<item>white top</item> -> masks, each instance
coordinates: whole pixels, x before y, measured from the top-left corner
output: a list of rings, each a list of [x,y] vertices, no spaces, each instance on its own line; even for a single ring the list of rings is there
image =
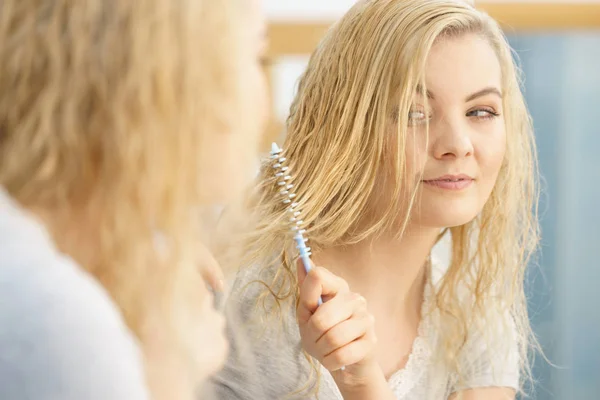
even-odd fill
[[[141,354],[134,336],[127,328],[117,307],[100,284],[71,260],[57,251],[45,229],[16,205],[0,187],[0,400],[146,400],[150,398],[146,387]]]
[[[263,311],[261,307],[256,307],[257,296],[265,287],[252,282],[258,278],[259,270],[255,269],[241,274],[237,279],[230,302],[232,307],[246,323],[235,328],[247,327],[246,341],[252,345],[253,361],[252,376],[248,377],[244,370],[248,365],[240,364],[235,345],[225,368],[212,382],[219,399],[261,399],[308,398],[312,387],[306,388],[311,372],[311,368],[301,349],[299,332],[293,308],[284,318],[284,322],[276,326],[253,323]],[[510,334],[501,335],[503,340],[494,342],[492,348],[473,330],[460,358],[460,364],[466,376],[463,386],[458,386],[456,377],[445,368],[435,363],[432,357],[439,341],[437,318],[438,314],[434,312],[423,317],[419,327],[419,334],[413,344],[413,349],[405,368],[396,372],[388,381],[398,400],[445,400],[454,392],[469,388],[498,386],[517,389],[519,385],[519,360],[515,336]],[[329,372],[320,366],[321,378],[318,393],[321,400],[343,400]],[[423,308],[428,307],[434,290],[444,272],[439,262],[433,261],[431,279],[426,287]],[[271,275],[267,270],[265,277]]]

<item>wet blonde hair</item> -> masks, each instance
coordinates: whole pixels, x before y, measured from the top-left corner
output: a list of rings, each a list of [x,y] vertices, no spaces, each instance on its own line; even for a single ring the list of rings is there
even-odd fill
[[[151,325],[158,323],[171,337],[172,351],[193,361],[199,356],[189,324],[197,323],[200,304],[198,286],[204,284],[198,272],[197,250],[200,219],[194,217],[211,188],[202,186],[204,174],[211,173],[198,155],[209,144],[208,133],[226,134],[239,129],[241,84],[239,55],[241,46],[243,9],[239,1],[139,0],[131,1],[109,0],[3,0],[0,15],[0,184],[26,208],[87,217],[81,224],[93,221],[97,239],[93,262],[81,265],[104,285],[120,308],[128,325],[146,346]]]
[[[471,323],[481,327],[488,341],[516,326],[523,376],[529,376],[528,349],[533,340],[528,320],[524,287],[524,272],[538,241],[536,208],[538,195],[536,154],[531,121],[521,92],[519,72],[502,31],[493,19],[464,2],[452,0],[364,0],[358,2],[327,34],[311,57],[292,106],[284,148],[299,206],[312,248],[318,249],[355,243],[394,229],[401,236],[418,198],[406,161],[409,110],[417,89],[426,90],[424,72],[428,55],[436,41],[466,34],[482,35],[497,54],[502,70],[503,106],[507,138],[506,155],[493,191],[479,216],[465,225],[451,228],[452,260],[432,303],[440,313],[440,326],[443,330],[439,353],[442,361],[459,377],[463,376],[458,360],[468,338]],[[252,201],[255,211],[256,230],[248,239],[251,256],[247,264],[264,265],[277,271],[269,282],[261,300],[277,307],[297,297],[294,244],[289,232],[289,217],[278,193],[271,166],[267,162],[260,178],[261,185]],[[389,206],[372,216],[372,200],[379,187],[394,186]],[[397,134],[388,140],[390,115],[397,115]],[[382,182],[381,176],[391,176],[390,186]],[[392,173],[381,173],[391,165]],[[374,217],[364,222],[365,213]],[[390,153],[389,145],[398,147]]]

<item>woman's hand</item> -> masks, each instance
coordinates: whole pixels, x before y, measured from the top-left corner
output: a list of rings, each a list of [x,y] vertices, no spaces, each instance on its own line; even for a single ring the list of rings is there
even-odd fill
[[[298,274],[300,289],[300,297],[297,314],[302,344],[305,351],[320,362],[333,376],[342,392],[348,391],[352,392],[362,388],[387,385],[382,372],[375,358],[376,338],[374,327],[374,317],[368,312],[366,300],[358,294],[351,292],[346,281],[323,268],[315,267],[307,275],[302,265],[298,262]],[[320,296],[324,301],[320,307],[318,303]]]

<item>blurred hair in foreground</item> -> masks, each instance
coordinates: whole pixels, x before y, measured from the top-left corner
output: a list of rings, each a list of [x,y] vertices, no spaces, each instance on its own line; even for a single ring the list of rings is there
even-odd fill
[[[158,336],[165,346],[165,365],[171,358],[195,369],[204,369],[203,350],[197,336],[206,291],[197,267],[203,246],[198,242],[203,206],[228,200],[243,183],[244,174],[253,158],[260,124],[251,100],[244,69],[256,60],[248,41],[248,2],[237,0],[141,0],[131,1],[109,0],[4,0],[0,14],[0,183],[22,206],[33,211],[46,222],[57,245],[100,281],[120,308],[130,329],[138,336],[148,360]],[[76,232],[95,244],[92,252],[80,249],[66,232]],[[165,245],[156,247],[157,232]]]

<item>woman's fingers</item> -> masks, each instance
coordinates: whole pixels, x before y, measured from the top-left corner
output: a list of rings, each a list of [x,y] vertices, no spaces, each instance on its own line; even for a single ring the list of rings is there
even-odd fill
[[[374,319],[368,311],[366,300],[360,295],[350,292],[348,285],[345,281],[323,268],[316,267],[307,274],[303,269],[303,265],[298,263],[298,280],[300,287],[300,294],[297,312],[298,321],[303,347],[309,354],[317,359],[330,371],[335,371],[347,366],[358,371],[366,365],[376,365],[374,358],[375,342]],[[325,300],[323,304],[319,305],[319,298]]]
[[[360,338],[338,349],[324,357],[321,361],[321,364],[328,370],[332,372],[340,369],[343,367],[355,364],[361,361],[371,354],[374,346],[373,342],[366,338],[367,334]]]
[[[359,318],[355,317],[338,324],[332,328],[319,339],[316,344],[317,351],[325,357],[361,338],[369,332],[373,324],[372,316],[368,315],[365,315]]]
[[[225,278],[223,272],[218,263],[208,249],[203,244],[199,243],[197,248],[198,252],[198,260],[202,260],[199,263],[199,267],[201,275],[204,280],[210,287],[213,291],[222,292],[225,290]]]
[[[323,268],[319,267],[314,267],[303,279],[300,288],[300,294],[297,314],[298,320],[300,324],[306,324],[319,307],[319,299],[322,297],[334,297],[339,293],[348,292],[348,286],[345,281]],[[301,278],[301,271],[298,270],[299,278]]]
[[[366,300],[361,296],[355,293],[349,292],[345,292],[339,294],[327,302],[321,305],[310,318],[307,324],[308,333],[317,341],[331,329],[354,316],[357,316],[361,310],[366,314]]]

